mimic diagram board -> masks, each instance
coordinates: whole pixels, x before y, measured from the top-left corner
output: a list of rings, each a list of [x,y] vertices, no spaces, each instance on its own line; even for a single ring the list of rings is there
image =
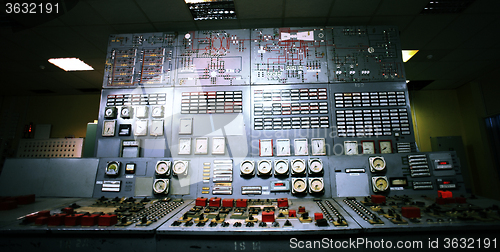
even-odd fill
[[[140,86],[147,87],[247,85],[340,83],[349,83],[405,81],[405,77],[400,44],[397,28],[390,26],[347,26],[343,27],[301,27],[191,31],[180,31],[167,33],[119,34],[111,35],[108,44],[105,73],[103,83],[103,88],[132,88]]]

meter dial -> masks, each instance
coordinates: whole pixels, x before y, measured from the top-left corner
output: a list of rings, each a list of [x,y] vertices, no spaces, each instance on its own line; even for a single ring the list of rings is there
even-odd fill
[[[263,139],[259,140],[259,156],[263,157],[266,156],[273,156],[273,140],[271,139]]]
[[[130,118],[131,116],[131,107],[125,106],[123,108],[122,106],[121,112],[120,114],[122,118]]]
[[[276,175],[288,175],[289,168],[288,165],[288,160],[275,160],[275,165],[274,163],[275,168],[274,173]]]
[[[303,193],[305,193],[307,188],[307,186],[305,178],[296,178],[292,179],[292,194]]]
[[[173,171],[174,175],[187,175],[188,171],[188,161],[175,161],[173,167]]]
[[[290,156],[290,140],[288,139],[277,139],[276,142],[276,150],[277,156]]]
[[[156,194],[168,194],[169,180],[167,179],[156,179],[153,184],[153,189]]]
[[[380,153],[392,153],[392,142],[389,140],[385,140],[383,141],[379,141]]]
[[[324,188],[324,182],[322,178],[310,178],[308,179],[309,185],[309,192],[312,193],[319,193],[323,192]]]
[[[347,155],[356,155],[358,154],[358,150],[357,141],[344,141],[344,154]]]
[[[258,175],[270,175],[272,170],[272,165],[270,160],[262,160],[258,162],[258,166],[257,169]]]
[[[298,156],[307,156],[308,154],[308,140],[304,138],[305,139],[294,139],[294,147],[295,155]]]
[[[365,154],[375,154],[375,142],[373,141],[361,141],[362,147],[362,153]]]
[[[310,159],[309,162],[309,174],[319,174],[323,172],[323,164],[321,159]]]
[[[110,161],[109,163],[108,161],[105,171],[106,175],[111,176],[117,176],[119,173],[120,166],[120,162],[116,161]]]
[[[245,160],[241,163],[240,168],[240,174],[244,176],[252,176],[254,175],[255,165],[254,167],[254,162],[255,161]]]
[[[163,117],[163,106],[159,105],[161,106],[153,106],[152,111],[151,113],[152,117],[158,118],[159,117]]]
[[[162,136],[164,132],[163,133],[164,125],[164,121],[162,120],[152,120],[151,124],[150,135],[155,136]]]
[[[179,138],[179,147],[178,154],[181,155],[190,155],[191,153],[191,138]]]
[[[146,106],[139,106],[135,107],[135,112],[137,113],[135,113],[137,118],[144,118],[148,117],[148,107]]]
[[[372,177],[372,181],[373,191],[376,192],[382,192],[387,190],[388,188],[388,182],[387,177],[383,176],[385,177]]]
[[[381,172],[385,170],[386,166],[386,162],[384,158],[382,157],[371,157],[369,158],[370,168],[371,172]]]
[[[224,155],[225,153],[225,137],[214,137],[212,140],[212,154],[220,154]]]
[[[195,154],[208,154],[208,138],[206,137],[202,137],[200,138],[196,138],[195,149]]]
[[[115,134],[115,129],[116,121],[112,120],[105,120],[103,129],[102,136],[114,136]]]
[[[115,107],[106,107],[104,113],[104,117],[107,119],[115,119],[117,115],[117,108]]]
[[[171,161],[158,161],[155,168],[155,171],[157,175],[168,176],[170,176],[171,165]]]
[[[143,136],[147,135],[148,125],[148,120],[136,120],[135,123],[134,135],[137,136]]]
[[[297,174],[304,174],[305,172],[306,167],[305,160],[303,159],[294,159],[296,160],[292,160],[291,165],[292,165],[291,170],[292,168],[292,175]]]
[[[316,139],[311,139],[312,155],[326,155],[326,150],[325,139],[323,138],[314,138]]]

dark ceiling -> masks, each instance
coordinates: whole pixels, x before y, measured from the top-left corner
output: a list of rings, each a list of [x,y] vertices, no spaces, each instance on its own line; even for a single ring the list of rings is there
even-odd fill
[[[422,84],[428,84],[424,89],[454,89],[500,68],[499,57],[500,0],[476,0],[462,12],[453,14],[420,14],[430,0],[234,0],[237,20],[194,21],[184,0],[66,0],[61,3],[60,15],[0,14],[0,43],[2,50],[0,54],[1,88],[3,94],[20,94],[47,93],[78,94],[101,89],[108,38],[110,34],[213,29],[233,29],[267,27],[334,26],[377,25],[395,25],[400,29],[402,49],[419,49],[419,53],[404,65],[409,80]],[[78,72],[65,72],[46,61],[53,57],[78,57],[93,66],[96,71]],[[6,1],[1,2],[4,9]]]

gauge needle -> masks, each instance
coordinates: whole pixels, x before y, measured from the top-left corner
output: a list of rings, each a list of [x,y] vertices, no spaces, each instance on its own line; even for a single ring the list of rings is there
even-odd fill
[[[201,149],[202,145],[201,146],[200,144],[199,149]]]
[[[216,148],[217,150],[219,147],[219,145],[217,145]]]
[[[183,149],[187,146],[185,144],[182,149]]]
[[[282,147],[282,151],[284,151],[284,147]]]
[[[383,150],[386,150],[387,148],[388,147],[384,147]]]

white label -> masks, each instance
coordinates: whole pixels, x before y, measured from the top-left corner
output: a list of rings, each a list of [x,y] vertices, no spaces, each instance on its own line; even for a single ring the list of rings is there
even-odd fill
[[[131,179],[135,177],[132,175],[126,175],[127,180],[128,179]]]
[[[264,192],[263,190],[262,195],[268,195],[271,193],[268,191]]]
[[[350,176],[359,176],[359,173],[349,173]]]
[[[96,181],[96,184],[103,184],[103,181]]]
[[[402,187],[390,187],[390,190],[396,190],[401,191],[405,189]]]
[[[262,189],[264,191],[268,191],[269,189],[269,187],[267,186],[263,186]]]

